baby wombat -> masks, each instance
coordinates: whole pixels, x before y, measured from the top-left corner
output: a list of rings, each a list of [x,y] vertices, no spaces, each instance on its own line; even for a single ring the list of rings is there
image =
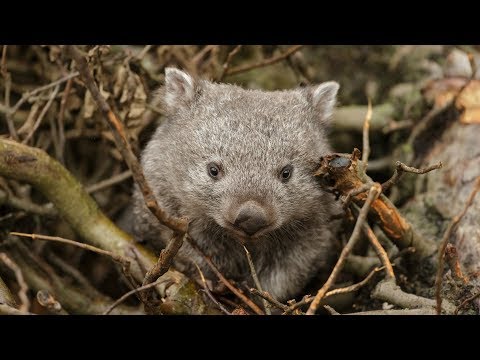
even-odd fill
[[[189,234],[227,278],[252,282],[243,244],[250,250],[263,289],[281,301],[297,296],[311,279],[321,271],[327,271],[333,255],[332,244],[335,230],[330,219],[333,213],[338,213],[333,195],[323,191],[313,175],[320,157],[330,152],[326,136],[326,128],[334,106],[339,85],[335,82],[328,82],[315,86],[283,91],[246,90],[234,85],[216,83],[192,78],[189,74],[173,68],[166,68],[165,85],[158,93],[154,101],[162,102],[167,116],[163,124],[158,128],[142,154],[142,163],[145,175],[160,205],[174,216],[186,216],[190,219]],[[139,191],[134,189],[134,233],[136,237],[160,247],[165,246],[172,232],[160,225],[147,209]],[[216,280],[215,276],[202,258],[185,242],[177,257],[177,269],[198,276],[197,263],[206,276]]]

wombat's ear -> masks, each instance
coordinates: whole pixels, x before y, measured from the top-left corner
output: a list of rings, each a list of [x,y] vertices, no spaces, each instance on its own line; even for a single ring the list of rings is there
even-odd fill
[[[339,89],[339,84],[333,81],[329,81],[316,86],[311,87],[308,89],[309,93],[309,97],[312,104],[318,113],[319,119],[322,122],[328,122],[333,112],[334,106],[335,106],[337,93]]]
[[[169,67],[165,69],[165,85],[164,100],[168,111],[172,111],[188,104],[193,101],[195,94],[195,88],[196,84],[194,79],[188,74],[175,68]]]

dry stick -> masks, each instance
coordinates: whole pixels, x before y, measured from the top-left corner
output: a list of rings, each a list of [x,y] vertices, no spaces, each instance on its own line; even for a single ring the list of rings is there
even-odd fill
[[[251,293],[259,296],[265,301],[263,302],[267,302],[273,305],[281,310],[286,311],[290,307],[287,305],[283,304],[277,300],[270,294],[267,291],[259,290],[255,288],[251,288],[249,289]],[[265,306],[265,309],[267,309],[267,306]],[[272,313],[268,314],[271,315],[271,314]]]
[[[58,242],[71,245],[103,255],[112,258],[116,262],[121,264],[123,272],[129,282],[130,282],[133,287],[136,282],[135,282],[130,272],[131,261],[125,257],[103,249],[87,244],[56,236],[50,236],[38,234],[32,234],[16,232],[10,232],[10,235],[14,235],[24,237],[28,237],[34,240],[42,240]]]
[[[17,103],[12,107],[8,113],[12,117],[16,111],[32,96],[61,84],[64,82],[74,78],[78,76],[80,72],[75,72],[67,75],[53,82],[37,88],[31,91],[25,92]]]
[[[384,192],[392,186],[397,183],[404,172],[419,174],[424,174],[429,172],[433,170],[441,168],[443,166],[442,161],[438,163],[422,169],[418,169],[413,167],[408,166],[399,161],[396,161],[396,167],[393,176],[388,180],[382,184],[382,192]]]
[[[53,102],[57,94],[59,89],[59,85],[57,85],[52,92],[46,104],[39,115],[34,125],[26,137],[22,140],[22,144],[26,144],[30,139],[33,135],[40,125],[43,119]]]
[[[238,66],[226,71],[225,76],[237,74],[243,72],[249,71],[253,69],[271,65],[287,58],[299,50],[304,46],[302,45],[295,45],[286,50],[285,52],[277,56],[266,59],[254,64],[249,64]]]
[[[392,265],[390,261],[387,253],[380,243],[378,239],[374,233],[369,225],[365,223],[363,227],[363,231],[367,236],[370,242],[382,264],[385,269],[386,277],[395,281],[395,277]]]
[[[377,199],[381,191],[381,187],[379,183],[374,183],[370,190],[367,198],[359,214],[358,218],[351,236],[347,243],[343,249],[337,262],[328,279],[316,295],[306,314],[309,315],[314,315],[319,307],[321,301],[329,289],[334,283],[344,264],[347,257],[360,237],[362,227],[366,220],[369,209],[372,202]]]
[[[0,71],[2,76],[5,80],[5,105],[8,110],[10,106],[11,80],[11,76],[7,69],[6,63],[7,45],[3,45],[1,61],[0,66]],[[14,140],[18,140],[18,136],[14,125],[13,120],[7,110],[6,118],[9,131],[10,135]]]
[[[334,289],[326,293],[324,298],[330,297],[330,296],[352,292],[356,291],[367,284],[377,272],[381,271],[385,268],[383,267],[377,267],[372,270],[363,280],[359,282],[346,287]],[[314,297],[310,295],[305,295],[302,300],[289,306],[282,315],[288,314],[303,306],[312,302]]]
[[[468,277],[464,275],[461,269],[461,268],[458,257],[458,253],[456,247],[452,244],[448,243],[446,248],[445,251],[445,256],[447,263],[451,270],[453,277],[456,281],[462,281],[466,285],[469,281]]]
[[[324,307],[330,314],[331,315],[342,315],[330,306],[328,305],[324,305]]]
[[[474,300],[479,297],[480,297],[480,292],[478,292],[478,293],[471,296],[466,299],[455,309],[454,314],[455,315],[457,315],[459,311],[460,310],[464,307],[470,302]]]
[[[435,305],[435,300],[412,294],[404,292],[400,287],[393,282],[388,280],[384,280],[379,282],[371,294],[372,298],[381,300],[407,309],[428,308],[434,309]],[[451,314],[455,311],[455,306],[449,302],[445,300],[443,308],[447,313]]]
[[[32,213],[44,216],[48,216],[53,217],[57,215],[56,209],[47,204],[43,205],[39,205],[34,203],[27,199],[19,198],[7,193],[0,189],[0,204],[8,204],[14,208],[26,211]]]
[[[343,206],[344,211],[348,211],[347,210],[351,202],[353,196],[355,196],[363,192],[370,190],[370,189],[372,185],[371,183],[366,183],[368,184],[364,184],[356,189],[353,190],[348,193],[343,202],[342,208]]]
[[[71,245],[103,255],[111,258],[115,261],[123,265],[128,265],[131,261],[126,258],[109,251],[101,249],[97,247],[87,244],[71,240],[56,236],[50,236],[38,234],[32,234],[17,232],[10,232],[10,236],[11,235],[30,238],[34,240],[42,240],[58,242]]]
[[[0,255],[0,260],[2,260],[6,266],[10,268],[14,272],[15,276],[20,288],[18,292],[18,296],[21,302],[18,310],[22,312],[28,312],[30,307],[30,303],[29,299],[27,295],[28,290],[28,286],[25,281],[23,274],[19,266],[11,259],[7,255],[7,254],[2,252]]]
[[[217,301],[209,289],[205,278],[203,273],[200,268],[196,262],[194,262],[195,265],[200,275],[202,282],[203,287],[205,292],[210,299],[224,314],[229,315],[233,315],[218,301]]]
[[[103,114],[112,131],[116,145],[126,163],[131,171],[135,181],[140,189],[147,207],[151,212],[161,223],[174,231],[174,235],[167,246],[161,253],[157,263],[147,274],[143,283],[151,282],[162,275],[167,271],[174,257],[182,244],[184,236],[188,229],[188,219],[172,217],[166,211],[161,208],[156,200],[152,190],[147,182],[142,170],[139,162],[132,150],[131,145],[128,140],[125,128],[117,115],[115,114],[101,94],[97,85],[89,69],[85,58],[75,46],[69,45],[64,47],[67,52],[74,60],[84,82],[92,97]],[[163,273],[157,272],[164,269]]]
[[[231,62],[233,58],[240,50],[242,46],[243,45],[238,45],[228,53],[227,58],[224,64],[223,63],[223,68],[221,73],[219,77],[218,76],[218,81],[222,81],[226,74],[231,64]]]
[[[472,190],[462,211],[453,218],[443,236],[440,247],[438,253],[438,267],[436,275],[435,286],[436,308],[437,314],[441,314],[441,307],[442,303],[441,292],[443,276],[444,256],[445,250],[452,234],[458,225],[460,221],[466,213],[468,209],[472,204],[477,193],[480,189],[480,176],[477,177]]]
[[[86,191],[90,194],[104,189],[124,181],[132,176],[132,172],[129,170],[127,170],[108,179],[99,182],[90,186],[86,187]]]
[[[367,169],[368,165],[368,160],[370,153],[369,137],[369,133],[370,123],[372,115],[372,107],[370,97],[368,100],[368,107],[364,122],[363,129],[363,137],[362,158],[362,162],[365,170]]]
[[[154,281],[168,271],[169,267],[170,267],[174,257],[182,245],[186,234],[175,232],[165,248],[161,251],[158,260],[154,266],[146,273],[143,283],[144,286],[149,283]]]
[[[247,297],[238,289],[229,282],[221,273],[211,260],[196,244],[193,239],[187,236],[187,241],[191,246],[198,254],[202,256],[207,264],[225,286],[248,306],[258,315],[264,315],[263,311],[253,302]]]
[[[59,131],[58,135],[59,143],[59,148],[57,154],[57,159],[62,163],[64,163],[64,154],[65,140],[64,123],[64,119],[66,108],[67,101],[72,87],[73,81],[71,77],[67,82],[64,91],[60,104],[60,108],[59,113],[57,119],[57,126]]]
[[[160,284],[164,280],[162,279],[158,279],[154,282],[150,283],[146,285],[141,286],[126,293],[107,308],[102,314],[103,315],[108,315],[111,311],[125,300],[130,296],[134,294],[136,294],[154,287]]]
[[[259,291],[259,292],[263,293],[263,289],[260,282],[252,260],[251,255],[247,248],[243,246],[245,251],[248,263],[251,273],[253,279],[256,287]],[[268,303],[264,297],[262,300],[265,310],[266,315],[271,315],[270,307],[269,307]]]

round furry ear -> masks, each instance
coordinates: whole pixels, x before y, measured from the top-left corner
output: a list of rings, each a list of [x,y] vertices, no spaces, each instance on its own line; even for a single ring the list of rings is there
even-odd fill
[[[330,81],[328,82],[324,82],[319,85],[308,88],[309,95],[309,99],[316,110],[318,115],[319,121],[324,122],[328,122],[333,112],[334,107],[336,102],[336,98],[340,85],[336,82]]]
[[[196,81],[188,74],[175,68],[169,67],[165,69],[165,77],[164,100],[168,110],[174,110],[187,105],[194,100]]]

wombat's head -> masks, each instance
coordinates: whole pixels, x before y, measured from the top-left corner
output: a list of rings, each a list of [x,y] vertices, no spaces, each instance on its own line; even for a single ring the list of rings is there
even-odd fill
[[[246,90],[234,85],[218,84],[203,80],[197,80],[177,69],[167,68],[164,89],[158,93],[167,114],[167,120],[156,133],[143,154],[143,163],[147,177],[161,201],[174,207],[192,220],[192,225],[204,230],[213,229],[219,234],[224,229],[235,238],[244,241],[261,239],[267,236],[276,237],[279,233],[288,234],[294,238],[295,230],[302,228],[306,221],[326,217],[327,209],[325,193],[321,190],[313,175],[319,158],[329,152],[325,131],[334,106],[339,85],[335,82],[328,82],[315,86],[285,91],[274,91]]]

